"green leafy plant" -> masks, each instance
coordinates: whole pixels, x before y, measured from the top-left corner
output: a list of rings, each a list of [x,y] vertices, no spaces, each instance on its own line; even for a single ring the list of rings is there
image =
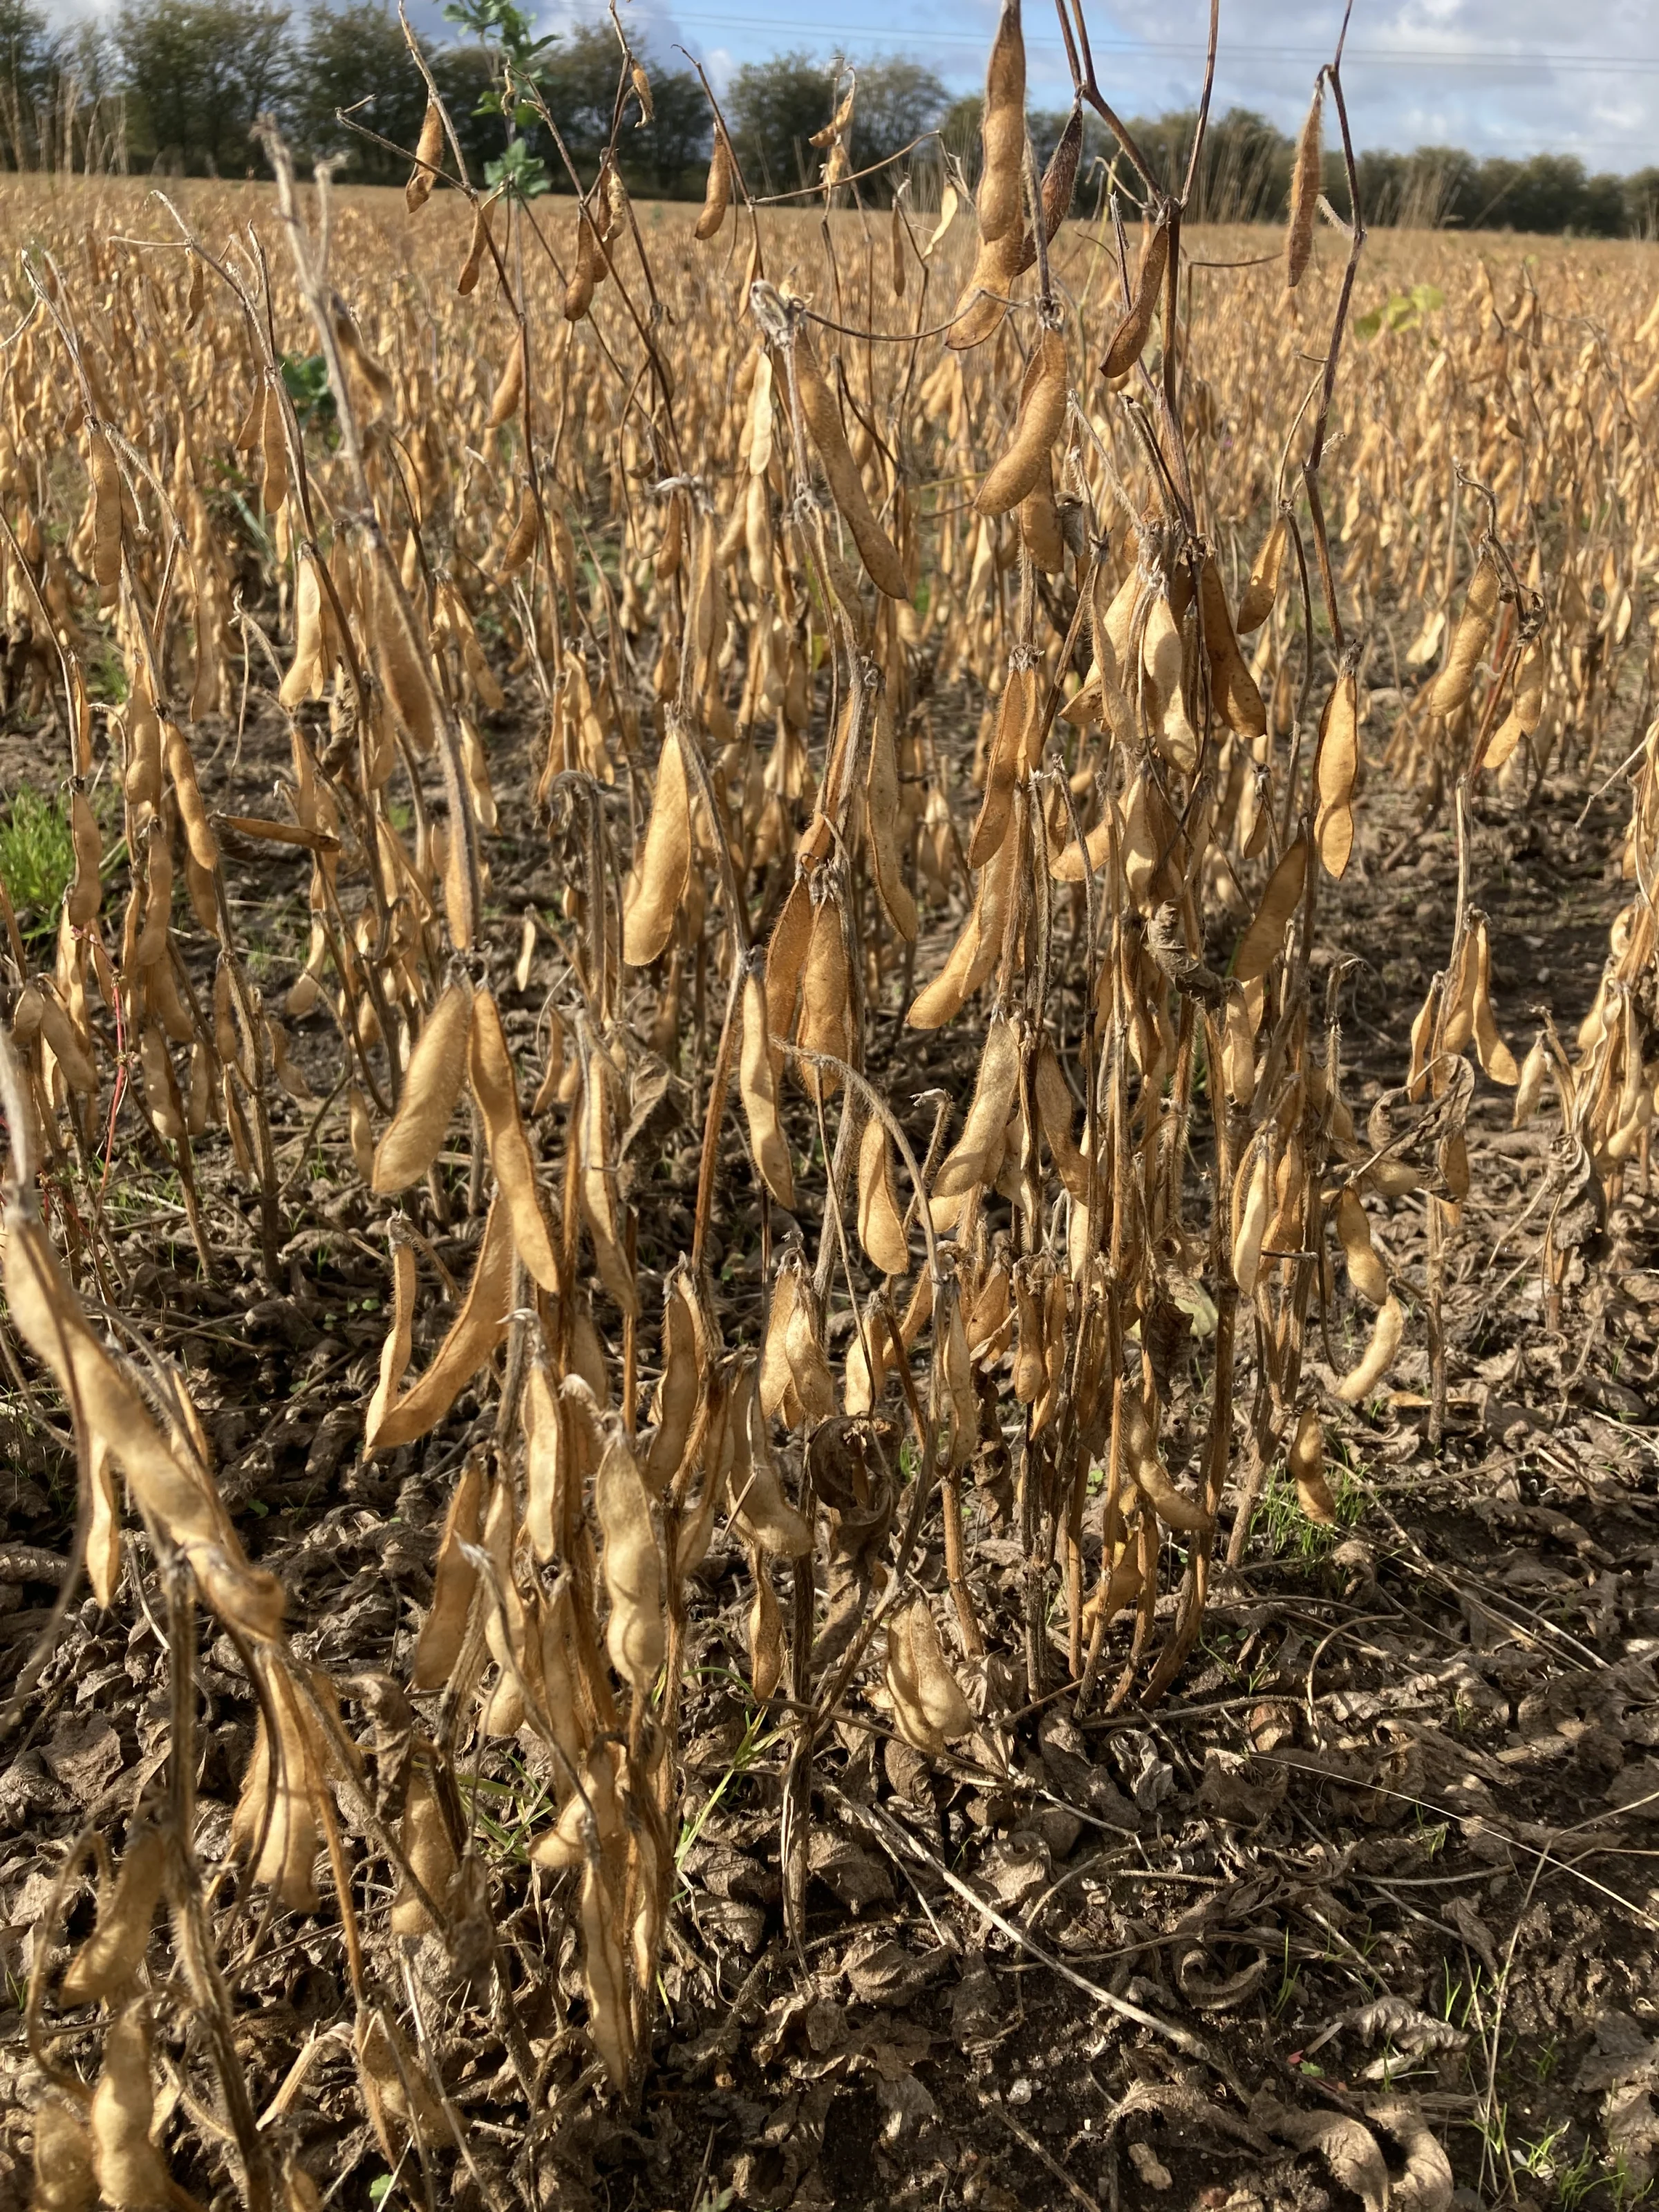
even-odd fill
[[[1413,286],[1408,293],[1394,293],[1384,306],[1355,319],[1354,329],[1357,336],[1368,340],[1376,336],[1381,330],[1399,331],[1417,327],[1426,313],[1443,307],[1445,300],[1440,289],[1431,284],[1421,283]]]
[[[74,872],[74,853],[66,812],[59,802],[23,785],[14,793],[0,830],[0,869],[26,940],[49,939],[56,930],[62,900]]]

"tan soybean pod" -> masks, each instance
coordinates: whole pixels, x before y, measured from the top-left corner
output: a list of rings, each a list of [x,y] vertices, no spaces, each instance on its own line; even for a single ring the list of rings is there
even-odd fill
[[[1023,210],[1026,71],[1020,0],[1003,0],[988,62],[981,118],[982,168],[975,203],[981,238],[990,243],[1019,233]]]
[[[763,1553],[757,1547],[750,1552],[750,1571],[754,1590],[748,1617],[751,1691],[757,1700],[769,1698],[777,1688],[782,1672],[782,1624],[781,1613]]]
[[[64,2006],[89,2003],[111,1996],[135,1978],[147,1949],[152,1918],[161,1890],[165,1863],[165,1842],[159,1830],[146,1820],[131,1828],[115,1880],[100,1900],[95,1928],[64,1972],[58,1999]]]
[[[447,1683],[464,1644],[477,1571],[465,1553],[479,1540],[484,1480],[482,1461],[468,1460],[452,1494],[439,1548],[434,1576],[433,1602],[416,1638],[410,1679],[416,1691],[440,1690]]]
[[[1158,1520],[1168,1527],[1190,1533],[1200,1533],[1211,1528],[1211,1521],[1198,1501],[1175,1487],[1158,1457],[1154,1428],[1138,1391],[1126,1388],[1122,1401],[1123,1462],[1135,1486]]]
[[[937,1029],[959,1012],[966,999],[988,979],[1000,953],[1017,863],[1024,844],[1016,825],[1016,833],[1004,841],[999,851],[980,872],[974,905],[940,974],[920,992],[905,1015],[908,1027]]]
[[[836,886],[831,882],[813,909],[811,930],[802,971],[799,1042],[802,1050],[843,1062],[849,1058],[853,1047],[850,1006],[850,975],[842,907]],[[810,1096],[827,1098],[841,1089],[842,1079],[837,1068],[807,1066],[802,1079]]]
[[[1043,173],[1040,188],[1045,237],[1051,244],[1070,210],[1083,144],[1083,122],[1081,105],[1076,102]],[[1028,226],[1023,234],[1018,274],[1034,264],[1036,259],[1036,239]]]
[[[823,1322],[819,1300],[810,1279],[803,1273],[797,1284],[795,1296],[783,1333],[783,1350],[788,1366],[794,1400],[804,1420],[810,1424],[829,1418],[835,1409],[834,1387],[823,1342]]]
[[[579,1912],[583,1940],[584,1979],[588,2003],[587,2035],[617,2094],[627,2095],[632,2077],[634,2051],[626,1955],[620,1936],[617,1910],[610,1886],[597,1860],[589,1860],[583,1870]]]
[[[872,1114],[866,1123],[860,1146],[857,1224],[860,1240],[872,1265],[890,1277],[907,1273],[909,1260],[903,1212],[894,1183],[891,1140],[882,1121]]]
[[[704,204],[696,221],[694,234],[699,241],[706,242],[715,237],[721,229],[731,201],[733,180],[733,162],[724,132],[716,125],[712,154],[707,178]]]
[[[981,240],[972,270],[960,296],[945,342],[948,349],[960,352],[978,345],[994,334],[1007,314],[1006,295],[1022,270],[1024,240],[1017,228],[995,240]]]
[[[1231,1266],[1235,1281],[1244,1297],[1254,1297],[1259,1278],[1262,1245],[1268,1222],[1273,1187],[1272,1141],[1266,1130],[1258,1134],[1240,1165],[1234,1182]]]
[[[605,1638],[612,1665],[641,1699],[648,1694],[661,1667],[664,1648],[662,1570],[649,1496],[637,1462],[619,1422],[609,1434],[594,1482],[594,1510],[603,1537],[602,1568],[611,1608]]]
[[[87,1427],[126,1476],[136,1501],[188,1558],[210,1606],[246,1633],[262,1640],[276,1633],[283,1607],[283,1590],[274,1577],[249,1565],[210,1480],[154,1421],[138,1389],[91,1330],[80,1300],[61,1271],[47,1231],[15,1202],[5,1212],[4,1291],[13,1324],[33,1352],[50,1369]]]
[[[1336,1382],[1334,1395],[1346,1404],[1358,1404],[1382,1382],[1397,1353],[1404,1330],[1404,1310],[1399,1300],[1390,1294],[1378,1312],[1365,1351],[1357,1365]]]
[[[457,276],[456,291],[460,297],[470,296],[477,284],[485,253],[491,242],[491,228],[489,202],[481,200],[475,204],[472,232],[468,251]]]
[[[1048,463],[1049,451],[1065,423],[1068,392],[1065,343],[1059,329],[1045,327],[1033,351],[1024,376],[1016,424],[1007,449],[984,478],[975,500],[978,512],[988,516],[1000,514],[1018,506],[1032,489]]]
[[[94,2167],[92,2142],[81,2117],[64,2103],[52,2102],[38,2105],[33,2112],[33,2185],[28,2212],[94,2212],[100,2195]]]
[[[793,1209],[794,1203],[793,1176],[788,1147],[779,1120],[774,1067],[770,1048],[766,990],[759,974],[751,971],[744,982],[743,1025],[739,1061],[739,1090],[756,1165],[772,1195],[781,1206]]]
[[[519,512],[503,550],[498,576],[504,582],[518,574],[534,554],[539,532],[539,514],[532,489],[526,484],[521,494]]]
[[[1324,1437],[1322,1425],[1314,1407],[1304,1407],[1287,1453],[1287,1468],[1295,1485],[1300,1506],[1307,1518],[1321,1526],[1334,1526],[1338,1517],[1334,1501],[1324,1472]]]
[[[412,1322],[417,1271],[414,1249],[406,1240],[398,1240],[392,1244],[392,1320],[382,1346],[376,1383],[365,1419],[366,1433],[376,1432],[403,1382],[412,1352]]]
[[[623,1251],[623,1222],[616,1156],[617,1069],[607,1053],[594,1043],[584,1029],[580,1202],[593,1243],[596,1263],[604,1285],[625,1316],[638,1313],[638,1289]]]
[[[1206,556],[1200,570],[1200,599],[1206,651],[1211,665],[1212,691],[1228,726],[1239,735],[1254,738],[1267,734],[1267,710],[1259,689],[1241,650],[1218,568],[1212,556]]]
[[[1540,1030],[1521,1066],[1516,1099],[1512,1112],[1512,1127],[1521,1127],[1537,1108],[1548,1066],[1548,1055],[1545,1033]]]
[[[405,185],[405,204],[410,215],[418,214],[429,199],[436,179],[433,173],[441,162],[444,143],[443,114],[436,100],[428,96],[416,150],[416,164]]]
[[[520,1107],[515,1074],[495,994],[484,989],[473,1000],[468,1062],[472,1092],[483,1122],[492,1167],[511,1218],[513,1237],[520,1261],[541,1289],[556,1293],[562,1286]]]
[[[1143,241],[1133,296],[1111,340],[1100,374],[1111,380],[1127,374],[1139,360],[1150,334],[1168,264],[1169,231],[1167,220],[1159,220]]]
[[[656,1432],[648,1450],[643,1474],[647,1487],[653,1498],[661,1498],[681,1467],[698,1403],[700,1370],[704,1364],[705,1350],[693,1291],[684,1263],[676,1267],[665,1288],[662,1332],[664,1368],[655,1395]]]
[[[1289,540],[1289,517],[1281,512],[1275,520],[1252,568],[1237,613],[1236,628],[1240,635],[1249,635],[1258,629],[1271,612],[1275,601],[1284,556]]]
[[[429,1899],[441,1910],[457,1862],[443,1809],[424,1760],[410,1772],[398,1839],[410,1871]],[[395,1936],[415,1937],[440,1933],[420,1893],[406,1878],[401,1878],[390,1909],[390,1927]]]
[[[1358,1191],[1350,1184],[1343,1188],[1336,1205],[1336,1226],[1351,1280],[1356,1291],[1370,1304],[1380,1307],[1388,1297],[1388,1271],[1374,1249],[1368,1217]]]
[[[266,514],[277,514],[288,497],[289,477],[283,393],[280,381],[272,381],[266,386],[261,421],[262,503]]]
[[[93,572],[101,594],[106,598],[112,594],[119,582],[122,552],[122,484],[118,464],[106,433],[96,424],[88,425],[88,468],[94,498]]]
[[[1506,1086],[1518,1086],[1521,1073],[1509,1047],[1498,1033],[1491,997],[1490,977],[1491,957],[1489,927],[1484,915],[1477,922],[1474,936],[1474,969],[1472,1013],[1474,1042],[1481,1067],[1492,1080]]]
[[[692,834],[689,787],[682,745],[696,739],[682,733],[672,720],[663,738],[650,814],[638,864],[625,888],[623,905],[623,958],[629,966],[644,966],[659,957],[668,945],[682,908],[690,868]]]
[[[526,376],[527,335],[520,327],[511,340],[510,349],[491,398],[488,418],[489,428],[499,429],[513,419],[522,404]]]
[[[1340,879],[1351,859],[1354,836],[1354,821],[1352,802],[1358,764],[1357,678],[1352,669],[1340,672],[1322,716],[1315,774],[1317,799],[1315,839],[1322,864],[1330,876]]]
[[[459,977],[447,984],[422,1030],[411,1052],[398,1108],[374,1151],[371,1182],[377,1195],[396,1195],[425,1176],[439,1153],[467,1075],[469,1040],[473,1023],[473,995],[470,983]]]
[[[76,872],[67,892],[66,910],[71,927],[86,928],[94,921],[101,903],[101,878],[102,839],[96,818],[84,792],[77,781],[70,794],[70,828]]]
[[[1526,646],[1516,673],[1513,700],[1508,714],[1489,738],[1480,762],[1483,769],[1492,772],[1504,767],[1524,736],[1532,736],[1541,720],[1543,696],[1548,665],[1547,651],[1541,638],[1534,638]]]
[[[891,599],[907,602],[910,596],[901,562],[887,534],[870,507],[860,472],[850,449],[837,403],[819,365],[804,324],[794,332],[792,350],[795,382],[803,417],[823,467],[832,495],[854,541],[866,569],[880,591]]]
[[[907,943],[915,941],[918,913],[915,898],[902,877],[899,843],[901,794],[896,749],[890,705],[884,688],[876,700],[866,783],[866,818],[876,890],[891,926]]]
[[[919,1597],[888,1618],[886,1684],[899,1732],[913,1747],[934,1759],[943,1754],[950,1740],[970,1733],[974,1724],[972,1711],[956,1677],[946,1662],[933,1614],[925,1598]]]
[[[771,1449],[758,1387],[758,1367],[752,1358],[746,1357],[733,1392],[730,1419],[732,1451],[726,1477],[732,1524],[753,1549],[770,1556],[793,1559],[805,1558],[812,1548],[811,1533],[805,1517],[787,1499]]]
[[[506,1336],[512,1289],[514,1241],[509,1209],[499,1196],[490,1206],[464,1304],[434,1358],[410,1389],[392,1404],[375,1429],[365,1434],[365,1451],[371,1455],[417,1440],[444,1419],[456,1398]]]
[[[1324,80],[1322,71],[1316,82],[1313,95],[1297,143],[1292,177],[1290,216],[1286,240],[1286,283],[1294,290],[1304,272],[1310,255],[1322,175],[1322,110]]]
[[[125,2006],[112,2022],[105,2038],[102,2067],[91,2101],[89,2118],[94,2166],[103,2203],[125,2212],[171,2212],[174,2190],[163,2156],[149,2138],[155,2110],[147,2005],[142,1997]]]
[[[997,1016],[988,1026],[973,1095],[960,1138],[935,1175],[931,1198],[935,1228],[952,1226],[962,1208],[949,1202],[961,1200],[995,1175],[1019,1081],[1022,1032],[1011,1019]]]
[[[968,855],[969,867],[981,868],[999,851],[1012,821],[1015,787],[1024,753],[1025,727],[1038,702],[1038,674],[1027,658],[1020,657],[1010,666],[999,704],[997,725],[987,762],[981,804],[969,841]]]
[[[1308,848],[1304,837],[1298,836],[1282,855],[1264,889],[1255,913],[1241,941],[1231,970],[1235,981],[1248,983],[1260,980],[1283,949],[1285,933],[1301,903],[1305,881]]]
[[[1488,642],[1500,598],[1501,580],[1498,565],[1490,551],[1483,550],[1472,576],[1465,602],[1449,645],[1443,666],[1428,689],[1425,703],[1431,714],[1449,717],[1465,703],[1471,691],[1478,665]]]

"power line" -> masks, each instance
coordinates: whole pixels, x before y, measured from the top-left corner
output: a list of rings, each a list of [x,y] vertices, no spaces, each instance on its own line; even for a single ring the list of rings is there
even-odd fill
[[[1430,47],[1350,47],[1345,49],[1344,62],[1429,69],[1509,69],[1644,75],[1659,74],[1659,58],[1518,52],[1445,52]],[[688,29],[706,26],[778,32],[786,21],[790,33],[829,38],[845,48],[863,40],[954,46],[982,53],[986,40],[977,33],[871,27],[854,28],[806,20],[797,15],[758,17],[685,10],[671,4],[666,11],[677,27]],[[1094,56],[1127,62],[1154,54],[1203,59],[1206,48],[1200,42],[1166,40],[1123,42],[1091,39]],[[1246,50],[1222,51],[1219,60],[1225,66],[1266,59],[1320,63],[1329,59],[1329,47],[1252,45]],[[1027,52],[1064,52],[1060,40],[1027,35]]]

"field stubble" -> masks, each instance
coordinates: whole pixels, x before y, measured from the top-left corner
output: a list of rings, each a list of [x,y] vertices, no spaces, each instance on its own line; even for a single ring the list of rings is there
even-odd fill
[[[298,258],[270,191],[4,182],[0,221],[15,249],[3,417],[5,785],[62,801],[69,836],[20,796],[8,831],[7,1486],[0,1626],[20,1678],[0,1755],[0,2096],[19,2200],[143,2204],[1269,2204],[1634,2203],[1659,2143],[1650,1854],[1656,1819],[1654,975],[1655,256],[1643,247],[1385,234],[1365,245],[1310,498],[1305,474],[1346,245],[1322,223],[1297,289],[1261,231],[1187,231],[1117,260],[1110,222],[1067,222],[1047,247],[1052,313],[1021,305],[968,348],[870,342],[944,324],[969,276],[1019,289],[1020,196],[938,214],[740,213],[544,200],[481,221],[458,195],[334,194],[325,272],[311,190]]]

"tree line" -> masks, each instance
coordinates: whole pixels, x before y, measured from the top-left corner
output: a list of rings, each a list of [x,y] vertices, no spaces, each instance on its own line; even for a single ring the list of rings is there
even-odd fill
[[[55,32],[33,0],[0,0],[0,162],[15,169],[82,167],[231,177],[264,173],[253,125],[270,113],[305,157],[337,157],[349,182],[399,182],[420,128],[427,92],[388,0],[321,0],[307,10],[271,0],[124,0],[112,15]],[[611,132],[622,83],[621,52],[611,25],[599,21],[539,40],[514,0],[453,0],[445,11],[459,34],[428,57],[475,176],[508,180],[527,193],[571,189],[566,161],[528,106],[510,112],[501,99],[502,56],[510,54],[519,82],[532,74],[579,176],[590,183]],[[1362,203],[1369,223],[1652,237],[1659,228],[1659,168],[1590,175],[1577,157],[1542,153],[1520,161],[1430,146],[1408,154],[1372,150],[1358,157]],[[823,156],[814,143],[848,82],[846,70],[799,52],[739,68],[722,94],[722,108],[751,191],[772,195],[803,191],[817,182]],[[921,138],[921,158],[957,162],[971,185],[979,155],[979,98],[956,98],[927,67],[901,57],[860,65],[848,149],[862,197],[883,204],[890,181],[878,166]],[[672,198],[700,195],[712,139],[709,101],[695,70],[643,52],[652,112],[629,102],[619,166],[631,192]],[[1294,143],[1263,117],[1237,108],[1209,124],[1192,210],[1199,220],[1273,222],[1287,211]],[[1135,139],[1162,183],[1176,188],[1185,177],[1196,118],[1188,112],[1133,121]],[[1089,118],[1079,208],[1109,179],[1132,193],[1137,184],[1103,128]],[[1030,122],[1039,161],[1061,131],[1064,114],[1036,112]],[[1327,155],[1327,196],[1343,212],[1348,198],[1340,158]]]

